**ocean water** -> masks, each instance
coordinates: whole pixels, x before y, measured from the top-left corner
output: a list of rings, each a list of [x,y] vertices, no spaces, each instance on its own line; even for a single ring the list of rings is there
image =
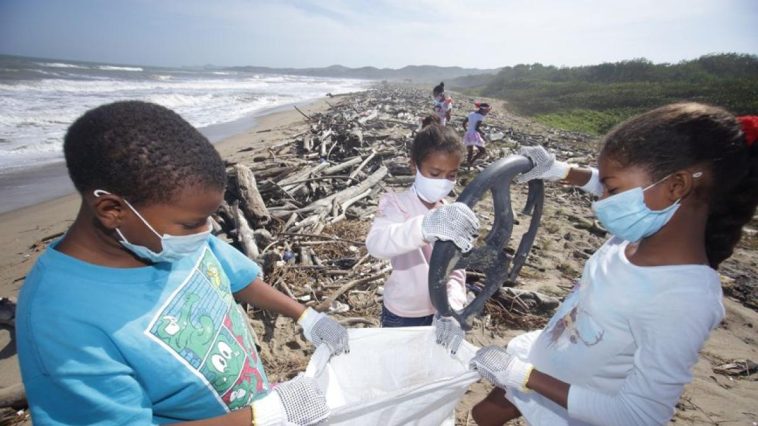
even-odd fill
[[[322,97],[328,93],[336,94],[363,90],[369,85],[366,80],[339,79],[283,75],[269,75],[222,69],[162,68],[23,58],[0,55],[0,176],[62,161],[62,141],[68,126],[85,111],[102,104],[127,99],[149,101],[171,108],[196,127],[200,129],[231,123],[271,108]]]

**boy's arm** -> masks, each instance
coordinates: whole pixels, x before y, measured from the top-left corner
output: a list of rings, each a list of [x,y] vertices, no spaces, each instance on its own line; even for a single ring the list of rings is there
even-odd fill
[[[187,422],[175,423],[176,426],[250,426],[252,424],[252,411],[248,408],[243,408],[224,415],[208,419]]]
[[[297,321],[305,311],[306,307],[273,287],[265,282],[262,278],[258,277],[249,285],[234,294],[235,298],[238,302],[242,302],[254,305],[257,307],[284,315]]]
[[[275,289],[258,277],[249,285],[235,293],[235,299],[240,302],[252,304],[258,307],[284,315],[293,319],[300,325],[307,340],[317,346],[323,343],[327,345],[332,355],[336,355],[349,352],[348,334],[346,329],[332,318],[311,308],[307,308],[295,300]]]

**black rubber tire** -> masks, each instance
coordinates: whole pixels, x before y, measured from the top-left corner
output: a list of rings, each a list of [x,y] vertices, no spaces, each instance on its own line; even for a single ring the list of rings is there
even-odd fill
[[[514,221],[510,192],[511,183],[514,177],[529,170],[533,167],[531,160],[524,156],[513,155],[496,161],[476,177],[463,191],[457,200],[473,208],[488,190],[492,193],[495,216],[493,225],[486,237],[484,245],[473,249],[464,255],[454,243],[447,241],[437,241],[432,252],[428,279],[430,296],[433,305],[439,314],[456,318],[465,330],[470,329],[469,317],[480,313],[489,298],[505,285],[513,285],[518,274],[533,244],[540,221],[544,202],[544,185],[542,180],[533,180],[529,182],[529,192],[523,213],[532,216],[528,231],[524,234],[514,255],[506,253],[505,248],[511,237]],[[447,282],[451,270],[473,268],[484,272],[486,277],[484,289],[475,299],[460,311],[453,310],[449,304],[447,292]]]

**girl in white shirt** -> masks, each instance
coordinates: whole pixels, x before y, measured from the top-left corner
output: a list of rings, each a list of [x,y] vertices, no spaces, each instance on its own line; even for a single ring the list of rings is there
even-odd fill
[[[541,147],[524,148],[521,153],[531,158],[536,167],[519,178],[522,183],[531,179],[563,180],[601,197],[592,207],[601,224],[613,235],[586,263],[582,277],[544,329],[513,338],[506,349],[492,346],[479,350],[471,365],[498,387],[472,410],[478,425],[499,425],[522,414],[530,424],[563,425],[567,424],[640,425],[665,424],[671,417],[685,385],[692,380],[692,368],[707,337],[725,316],[717,266],[730,256],[741,235],[741,227],[753,218],[758,202],[758,117],[735,117],[723,109],[695,103],[681,103],[661,107],[626,121],[607,135],[598,159],[599,169],[581,169],[558,161]]]
[[[464,139],[464,143],[467,148],[467,164],[470,166],[475,161],[486,154],[485,147],[485,141],[484,134],[480,127],[485,117],[490,111],[490,105],[485,103],[476,102],[477,111],[471,112],[463,122],[463,126],[465,130]],[[474,147],[478,148],[475,156],[474,154]]]

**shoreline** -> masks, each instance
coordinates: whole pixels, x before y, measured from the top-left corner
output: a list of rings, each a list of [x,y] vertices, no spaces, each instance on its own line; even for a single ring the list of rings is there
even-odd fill
[[[4,200],[0,207],[0,222],[2,215],[68,196],[74,196],[76,191],[68,176],[64,159],[57,161],[0,174],[0,200]],[[220,147],[241,135],[246,134],[258,128],[261,124],[266,122],[268,117],[278,114],[292,112],[302,118],[300,114],[294,111],[294,106],[307,109],[310,105],[324,103],[329,97],[321,97],[264,108],[250,115],[228,122],[213,125],[198,129],[219,151],[225,157]],[[338,98],[343,95],[333,95]]]

